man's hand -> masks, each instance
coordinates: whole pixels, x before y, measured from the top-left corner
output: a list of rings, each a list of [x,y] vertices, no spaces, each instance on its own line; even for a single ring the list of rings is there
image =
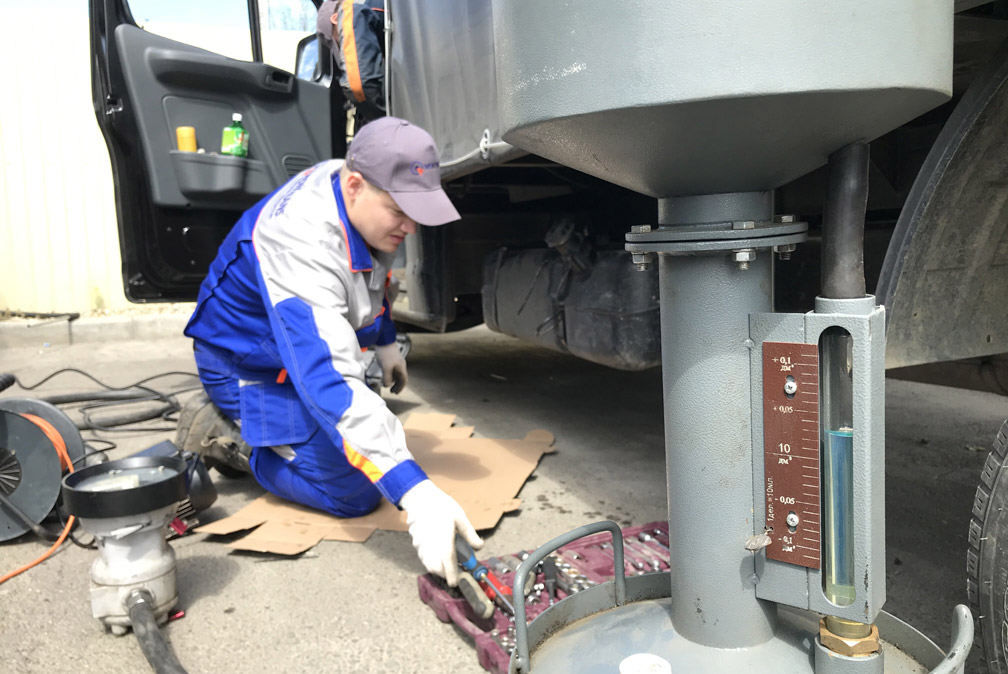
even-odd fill
[[[420,560],[429,572],[444,577],[450,587],[458,585],[459,569],[455,549],[456,531],[475,549],[481,547],[483,543],[459,504],[428,479],[417,484],[403,495],[399,504],[407,513],[407,523],[414,547]]]
[[[405,387],[408,380],[406,362],[396,342],[386,345],[376,347],[376,355],[383,373],[383,386],[390,387],[393,394],[399,394]]]

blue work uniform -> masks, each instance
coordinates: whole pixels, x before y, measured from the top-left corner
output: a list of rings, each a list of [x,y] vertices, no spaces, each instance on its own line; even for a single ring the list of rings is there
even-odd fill
[[[335,61],[339,75],[338,80],[346,101],[346,106],[365,110],[368,120],[385,114],[384,81],[385,62],[384,47],[384,0],[328,0],[320,6],[318,14],[318,34],[327,45]]]
[[[365,385],[366,347],[394,343],[395,333],[385,292],[393,255],[371,252],[346,215],[338,172],[343,160],[331,160],[304,171],[244,213],[221,246],[200,289],[197,306],[184,332],[193,339],[199,377],[210,398],[226,415],[240,424],[242,438],[253,448],[249,466],[261,486],[286,499],[342,516],[358,516],[374,510],[382,495],[396,505],[405,492],[427,477],[408,451],[402,425],[380,397]]]

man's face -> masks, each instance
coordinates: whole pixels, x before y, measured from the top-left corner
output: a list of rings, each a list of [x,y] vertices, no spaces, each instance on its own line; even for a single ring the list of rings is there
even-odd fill
[[[416,233],[417,223],[405,215],[388,193],[372,186],[356,173],[349,173],[344,184],[344,197],[348,217],[370,248],[387,253],[394,253],[407,234]]]

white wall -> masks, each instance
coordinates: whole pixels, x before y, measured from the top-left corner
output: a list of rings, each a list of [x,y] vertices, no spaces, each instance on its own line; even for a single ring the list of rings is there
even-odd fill
[[[55,35],[50,26],[38,26],[38,12],[7,9],[0,17],[0,63],[6,64],[3,101],[0,105],[0,310],[47,312],[84,311],[127,307],[120,279],[120,262],[109,155],[97,125],[91,102],[88,28],[84,11]]]
[[[5,64],[5,79],[0,107],[0,311],[41,312],[75,312],[116,311],[131,307],[122,290],[121,262],[109,155],[95,117],[91,100],[89,32],[85,2],[81,1],[82,9],[59,13],[58,26],[42,2],[37,9],[14,9],[0,2],[0,62]],[[296,42],[303,34],[263,34],[265,60],[279,67],[292,70]],[[216,32],[222,49],[248,58],[247,32],[241,40]]]

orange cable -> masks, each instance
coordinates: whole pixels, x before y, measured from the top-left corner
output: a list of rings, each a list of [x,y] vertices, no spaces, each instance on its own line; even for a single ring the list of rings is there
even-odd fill
[[[61,466],[74,473],[73,461],[71,461],[63,438],[59,433],[50,423],[38,416],[27,414],[20,415],[38,426],[54,446],[60,458]],[[37,565],[52,555],[66,539],[75,521],[75,517],[71,515],[68,519],[66,526],[57,540],[46,552],[34,561],[0,577],[0,584],[24,572]]]

